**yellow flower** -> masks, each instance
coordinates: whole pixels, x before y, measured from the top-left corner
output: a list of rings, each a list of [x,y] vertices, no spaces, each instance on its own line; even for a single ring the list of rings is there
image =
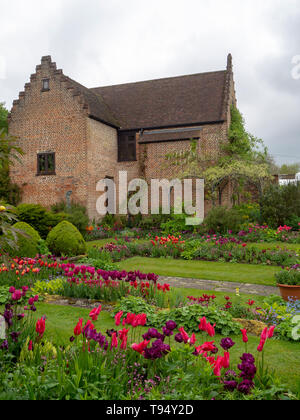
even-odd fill
[[[6,207],[2,206],[0,206],[0,212],[4,212],[6,209]]]
[[[241,289],[237,288],[236,289],[236,296],[240,296],[239,291]]]

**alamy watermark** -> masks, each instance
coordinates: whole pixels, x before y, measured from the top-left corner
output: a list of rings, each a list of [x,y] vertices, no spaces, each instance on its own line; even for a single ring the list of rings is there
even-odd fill
[[[292,330],[291,334],[293,339],[295,340],[295,341],[300,339],[300,315],[295,315],[291,321],[295,326]]]
[[[0,56],[0,81],[2,78],[2,80],[6,79],[6,60],[4,56]]]
[[[162,214],[171,214],[171,207],[173,201],[174,214],[186,214],[186,225],[198,225],[202,223],[204,219],[204,179],[186,179],[182,180],[176,179],[171,180],[163,179],[151,179],[150,185],[143,179],[133,179],[128,184],[128,176],[127,171],[119,171],[118,188],[114,180],[109,178],[102,179],[97,183],[96,192],[102,192],[101,196],[97,199],[96,207],[98,214],[103,216],[107,214],[132,215],[143,214],[141,215],[156,214],[160,214],[160,209],[162,209]]]
[[[300,78],[300,55],[297,55],[292,58],[292,63],[293,67],[291,73],[293,79],[295,80],[299,80]]]

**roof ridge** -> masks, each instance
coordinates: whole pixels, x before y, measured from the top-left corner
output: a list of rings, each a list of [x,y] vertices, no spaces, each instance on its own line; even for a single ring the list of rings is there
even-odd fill
[[[91,88],[87,88],[92,91],[98,89],[102,89],[114,87],[129,85],[135,85],[150,82],[162,81],[172,79],[176,79],[190,77],[202,75],[212,74],[225,73],[227,72],[226,68],[225,70],[213,71],[209,72],[195,73],[183,75],[166,77],[159,78],[155,79],[151,79],[134,82],[128,82],[111,85],[101,86]]]

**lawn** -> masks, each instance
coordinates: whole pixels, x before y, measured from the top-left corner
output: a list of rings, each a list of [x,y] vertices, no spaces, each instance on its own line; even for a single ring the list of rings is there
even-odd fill
[[[73,333],[73,330],[79,318],[83,317],[85,321],[88,319],[89,309],[85,309],[68,306],[61,306],[39,303],[37,306],[37,311],[34,316],[37,318],[45,315],[47,316],[45,337],[52,340],[57,344],[68,345],[69,339]],[[282,384],[286,384],[295,392],[299,386],[300,354],[299,343],[287,342],[273,339],[272,341],[268,341],[265,347],[265,360],[267,364],[276,368],[276,373],[279,377]],[[115,328],[114,321],[110,313],[103,311],[100,316],[97,322],[94,323],[98,331],[104,332],[108,329]],[[232,368],[236,368],[237,363],[239,363],[239,358],[245,349],[241,336],[234,336],[232,337],[236,344],[231,350],[232,360]],[[253,353],[256,358],[257,354],[256,348],[260,338],[249,336],[248,352]],[[217,334],[214,339],[217,346],[223,337]],[[204,339],[197,333],[197,340],[201,343]]]
[[[238,264],[218,262],[196,261],[177,260],[170,258],[156,258],[134,257],[119,263],[120,269],[128,271],[139,270],[146,273],[153,272],[159,275],[173,277],[194,278],[198,279],[247,283],[263,285],[275,286],[275,281],[274,274],[282,269],[280,267],[257,265]]]

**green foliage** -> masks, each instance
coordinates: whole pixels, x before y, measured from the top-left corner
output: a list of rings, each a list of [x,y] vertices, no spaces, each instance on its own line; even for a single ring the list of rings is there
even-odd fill
[[[62,221],[54,228],[50,231],[48,235],[46,240],[48,248],[56,255],[76,256],[84,254],[86,251],[86,245],[84,240],[81,234],[76,227],[67,221]]]
[[[118,270],[118,266],[117,265],[113,263],[112,257],[110,252],[102,250],[100,253],[100,250],[96,247],[90,247],[88,250],[88,254],[86,258],[83,258],[78,261],[78,264],[83,264],[89,266],[95,267],[96,269],[100,269],[108,271],[114,270]]]
[[[163,223],[165,223],[170,219],[170,215],[163,215],[160,208],[159,213],[160,214],[155,214],[143,217],[141,221],[140,222],[139,227],[140,227],[145,230],[149,230],[154,228],[159,229]]]
[[[293,230],[298,232],[300,229],[300,216],[294,215],[293,215],[286,219],[286,223],[285,224],[290,227],[292,227]]]
[[[7,134],[8,128],[8,119],[7,121],[8,115],[8,110],[5,108],[4,103],[0,103],[0,132],[3,129]]]
[[[111,315],[113,316],[117,313],[121,311],[125,314],[129,313],[140,314],[145,313],[147,316],[147,325],[151,325],[156,313],[155,307],[145,302],[145,300],[141,297],[131,296],[127,296],[129,297],[122,297],[116,306],[113,314]]]
[[[48,248],[45,240],[41,239],[38,243],[38,254],[43,255],[47,255],[49,254],[49,250]]]
[[[234,210],[238,211],[242,217],[243,220],[246,224],[251,223],[258,223],[256,222],[260,220],[260,208],[258,204],[253,202],[247,202],[249,203],[245,203],[238,205],[234,206]]]
[[[227,233],[230,229],[233,233],[237,233],[240,229],[244,221],[243,217],[240,212],[236,209],[229,209],[223,206],[219,206],[213,208],[206,217],[204,222],[209,232],[219,233],[222,234]]]
[[[20,187],[16,184],[11,183],[9,172],[9,168],[8,165],[3,165],[0,169],[0,199],[4,200],[4,201],[13,204],[11,205],[16,205],[20,202],[22,193]]]
[[[300,270],[298,269],[294,269],[286,270],[286,269],[274,274],[275,275],[277,281],[277,284],[294,285],[300,286]]]
[[[9,299],[11,296],[11,294],[9,292],[10,287],[8,286],[0,286],[0,305],[6,305],[4,304],[8,303]]]
[[[33,258],[38,254],[39,248],[39,242],[41,239],[39,234],[33,227],[28,224],[24,222],[17,222],[13,227],[16,233],[17,239],[17,248],[12,247],[8,244],[4,244],[3,247],[4,251],[8,253],[12,258],[17,256],[22,257],[28,257]],[[7,233],[8,239],[12,240],[13,236],[12,232]]]
[[[227,155],[231,158],[247,161],[251,161],[255,160],[259,157],[264,160],[266,156],[266,150],[262,152],[258,150],[263,146],[262,140],[255,137],[246,131],[245,126],[245,121],[241,113],[235,106],[231,106],[231,122],[228,135],[229,139],[229,143],[224,144],[224,150]]]
[[[212,325],[216,323],[216,332],[218,332],[225,336],[232,334],[238,334],[240,331],[240,326],[232,320],[232,316],[228,312],[219,309],[213,306],[206,307],[196,304],[195,305],[185,306],[185,307],[173,309],[169,311],[161,311],[153,318],[153,325],[157,327],[162,327],[168,320],[172,319],[179,325],[183,327],[188,331],[199,332],[199,318],[206,317],[207,321],[211,323]]]
[[[243,195],[245,187],[248,185],[254,185],[260,194],[264,187],[264,186],[270,184],[272,177],[269,172],[268,164],[234,159],[233,160],[225,161],[217,166],[210,167],[206,170],[204,175],[206,188],[211,190],[213,199],[215,200],[215,194],[218,187],[226,184],[231,183],[233,188],[233,195],[232,197],[233,201],[239,201],[239,198]]]
[[[290,218],[300,217],[300,184],[289,184],[283,186],[272,184],[265,189],[260,199],[261,217],[263,223],[267,223],[270,227],[276,228],[285,224]]]
[[[292,175],[298,173],[300,170],[300,163],[296,163],[292,164],[284,164],[280,167],[279,172],[280,174],[287,175]]]
[[[8,135],[8,125],[7,118],[8,112],[0,102],[0,199],[1,199],[8,203],[15,205],[20,201],[21,197],[21,189],[15,184],[11,183],[9,172],[9,168],[13,163],[15,159],[19,161],[21,156],[23,155],[23,151],[18,146],[16,142],[16,138]]]
[[[34,284],[34,288],[32,290],[33,293],[38,295],[42,294],[59,295],[63,292],[63,286],[66,280],[65,280],[61,278],[59,278],[49,281],[45,281],[39,280]]]
[[[89,223],[89,219],[88,217],[86,208],[84,206],[77,203],[71,203],[69,208],[65,202],[61,202],[51,206],[52,212],[57,214],[61,213],[66,215],[65,219],[71,223],[83,234],[84,234]]]
[[[268,160],[267,150],[263,146],[262,140],[256,138],[246,131],[244,119],[236,107],[232,106],[231,111],[231,124],[228,135],[229,141],[224,142],[221,146],[221,151],[224,153],[219,153],[219,156],[211,155],[205,150],[199,150],[200,148],[197,141],[193,140],[191,141],[189,150],[182,152],[177,152],[166,155],[166,159],[169,165],[176,166],[179,170],[179,178],[195,177],[204,178],[207,195],[215,204],[217,196],[217,191],[219,187],[225,188],[227,184],[231,184],[233,188],[233,201],[239,202],[241,196],[246,190],[248,185],[255,185],[260,193],[265,184],[271,182],[270,169],[270,163]]]
[[[181,234],[182,231],[188,230],[189,226],[186,225],[186,217],[188,217],[184,214],[173,214],[167,222],[161,223],[160,229],[161,228],[163,234],[167,235],[171,234],[176,236]]]
[[[16,248],[17,235],[15,230],[12,226],[13,223],[17,221],[17,218],[14,211],[14,208],[10,206],[1,204],[0,207],[0,236],[0,243],[4,250],[4,247]]]
[[[62,213],[52,213],[42,206],[38,204],[20,204],[17,208],[17,215],[20,221],[26,222],[36,229],[39,233],[42,238],[46,239],[48,234],[51,230],[54,227],[62,221],[66,219],[66,215]]]

